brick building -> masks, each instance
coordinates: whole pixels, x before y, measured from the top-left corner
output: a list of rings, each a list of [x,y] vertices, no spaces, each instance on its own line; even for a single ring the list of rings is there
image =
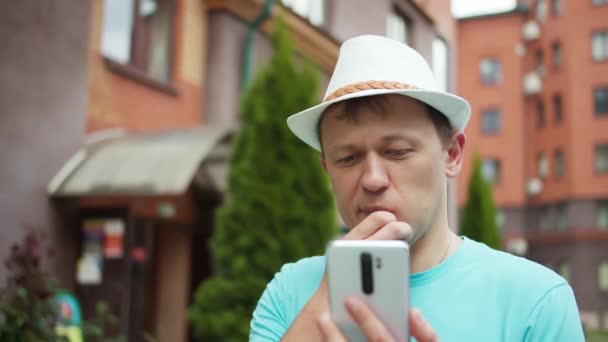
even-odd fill
[[[482,160],[482,172],[492,183],[506,250],[526,256],[553,269],[569,280],[574,289],[584,323],[591,329],[608,329],[608,135],[608,14],[608,2],[601,0],[569,1],[540,0],[522,1],[512,11],[459,19],[458,25],[459,53],[458,57],[459,87],[462,96],[471,100],[473,115],[466,132],[469,142],[467,160],[478,152]],[[471,166],[466,164],[459,188],[466,188]],[[466,199],[466,191],[459,191],[458,202],[461,207]]]

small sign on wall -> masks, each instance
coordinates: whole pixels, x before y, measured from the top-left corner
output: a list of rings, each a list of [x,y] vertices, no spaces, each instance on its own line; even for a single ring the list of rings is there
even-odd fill
[[[82,254],[78,260],[76,276],[78,283],[82,285],[98,285],[102,283],[103,279],[103,265],[104,259],[119,259],[124,257],[124,246],[125,224],[124,220],[115,218],[97,218],[84,220],[82,226],[83,239],[82,244]]]

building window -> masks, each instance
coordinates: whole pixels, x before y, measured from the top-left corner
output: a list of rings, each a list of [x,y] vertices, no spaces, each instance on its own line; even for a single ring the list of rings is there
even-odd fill
[[[306,18],[310,23],[314,25],[319,26],[323,25],[325,20],[325,0],[282,0],[282,2],[285,6],[289,8],[302,17]]]
[[[565,169],[564,160],[564,155],[562,150],[560,149],[556,149],[554,153],[555,170],[555,174],[556,178],[561,178],[564,176],[565,172],[564,167]]]
[[[565,261],[564,261],[559,265],[558,269],[558,273],[567,281],[570,282],[571,276],[571,270],[569,262]]]
[[[411,45],[410,39],[410,35],[411,27],[410,20],[400,13],[396,11],[388,13],[386,23],[386,35],[387,37],[409,45]]]
[[[538,157],[537,165],[538,169],[538,175],[541,179],[545,179],[547,177],[549,170],[549,165],[548,160],[546,157],[545,153],[541,152]]]
[[[593,33],[592,38],[592,56],[594,61],[604,61],[608,60],[608,31],[601,31]]]
[[[480,73],[481,79],[483,84],[488,85],[494,85],[500,83],[502,78],[501,65],[499,60],[495,58],[483,58],[480,63]]]
[[[561,95],[557,94],[553,96],[553,104],[554,108],[555,120],[556,123],[560,123],[562,121],[563,117],[563,106],[562,99]]]
[[[599,173],[604,174],[608,174],[608,144],[602,144],[600,145],[596,145],[595,150],[595,159],[596,171]]]
[[[436,37],[433,42],[432,59],[432,66],[433,72],[437,81],[438,81],[439,89],[443,91],[448,91],[448,47],[446,41],[440,37]]]
[[[539,129],[545,127],[545,115],[544,104],[541,99],[537,103],[537,126]]]
[[[499,160],[495,159],[484,159],[482,162],[482,174],[485,180],[491,184],[497,184],[500,182],[500,178],[501,170],[500,172],[501,165]]]
[[[599,230],[604,231],[608,230],[608,200],[600,200],[596,202],[596,225]]]
[[[608,261],[603,261],[599,264],[598,269],[598,288],[603,291],[608,291]]]
[[[486,134],[495,134],[500,132],[501,126],[501,112],[495,108],[490,110],[486,110],[482,112],[482,132]]]
[[[557,205],[557,229],[560,231],[566,231],[568,227],[568,220],[567,205],[564,203],[562,203]]]
[[[536,52],[535,57],[536,70],[540,76],[544,76],[545,74],[544,61],[544,55],[542,49],[539,48]]]
[[[545,206],[546,207],[542,207],[539,209],[538,222],[538,226],[541,232],[544,232],[550,230],[551,228],[550,212],[549,208]]]
[[[594,108],[595,114],[599,116],[608,115],[608,87],[603,87],[594,89]]]
[[[554,42],[552,45],[552,59],[553,69],[556,70],[560,69],[562,62],[561,43],[559,42]]]
[[[537,0],[536,3],[536,18],[540,23],[544,22],[544,21],[546,17],[546,10],[547,12],[546,4],[544,0]]]
[[[117,62],[125,64],[129,63],[131,59],[131,45],[133,25],[134,2],[137,0],[104,0],[104,7],[103,32],[102,34],[101,49],[103,55]]]
[[[555,16],[560,16],[562,13],[562,1],[560,0],[552,0],[552,7],[551,5],[552,11],[552,15]]]
[[[102,55],[115,62],[133,67],[143,72],[152,78],[164,82],[170,82],[170,73],[174,11],[174,0],[105,0],[103,27],[101,46]]]

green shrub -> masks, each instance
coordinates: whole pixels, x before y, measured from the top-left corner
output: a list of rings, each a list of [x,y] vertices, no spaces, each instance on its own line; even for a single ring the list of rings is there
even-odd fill
[[[320,165],[318,153],[297,139],[288,129],[286,122],[288,115],[314,105],[317,100],[319,76],[308,63],[299,69],[294,65],[290,39],[284,26],[280,23],[273,37],[274,54],[268,66],[260,72],[246,90],[241,103],[241,128],[234,142],[230,163],[227,198],[217,213],[217,222],[211,243],[214,259],[214,277],[202,283],[197,290],[190,311],[190,318],[195,336],[206,341],[242,341],[247,339],[252,311],[266,284],[284,263],[291,262],[307,256],[322,254],[328,241],[337,233],[335,208],[327,180]]]
[[[477,156],[474,161],[473,168],[468,190],[468,196],[466,204],[461,214],[460,229],[462,234],[474,240],[484,243],[490,247],[497,249],[501,249],[501,241],[496,220],[496,211],[493,199],[491,187],[483,177],[481,170],[481,160]]]

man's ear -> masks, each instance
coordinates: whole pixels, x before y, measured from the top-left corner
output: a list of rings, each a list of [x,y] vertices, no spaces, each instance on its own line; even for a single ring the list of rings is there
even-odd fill
[[[446,177],[450,178],[454,178],[461,172],[464,155],[464,148],[466,140],[466,137],[463,132],[456,132],[453,136],[450,144],[446,152]]]
[[[325,172],[327,173],[327,166],[326,161],[323,155],[324,154],[321,154],[320,159],[321,164]]]

